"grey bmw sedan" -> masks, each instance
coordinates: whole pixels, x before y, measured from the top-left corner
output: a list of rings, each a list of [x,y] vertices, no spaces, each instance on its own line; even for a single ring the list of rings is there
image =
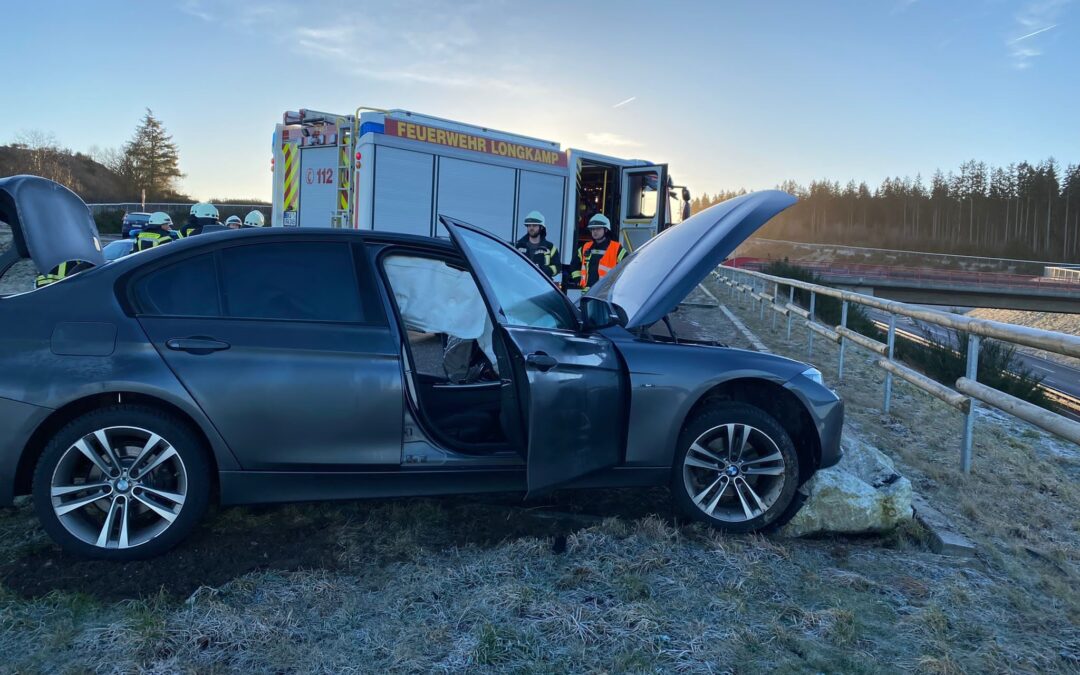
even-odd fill
[[[213,500],[224,505],[521,490],[533,496],[558,488],[669,485],[675,505],[687,516],[723,529],[744,532],[767,527],[788,509],[801,482],[839,460],[843,405],[812,367],[786,358],[690,340],[649,328],[661,320],[743,240],[795,199],[777,190],[753,193],[716,205],[665,231],[628,256],[575,304],[515,248],[451,216],[439,219],[449,238],[431,238],[370,231],[271,228],[220,232],[192,237],[105,263],[96,226],[81,198],[41,177],[0,178],[0,219],[12,228],[14,245],[0,256],[0,278],[16,262],[29,258],[43,275],[71,260],[88,269],[36,290],[0,298],[0,506],[28,493],[44,528],[63,548],[81,555],[122,561],[158,555],[185,539]]]

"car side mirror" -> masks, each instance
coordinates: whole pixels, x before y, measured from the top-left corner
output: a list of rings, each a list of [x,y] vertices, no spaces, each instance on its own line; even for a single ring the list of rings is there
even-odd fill
[[[583,317],[583,330],[588,331],[597,330],[617,325],[622,325],[625,321],[625,317],[618,307],[609,301],[591,297],[583,296],[580,301],[580,305]]]

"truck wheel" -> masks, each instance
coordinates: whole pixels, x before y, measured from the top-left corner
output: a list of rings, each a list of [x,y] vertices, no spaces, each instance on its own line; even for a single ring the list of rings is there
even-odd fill
[[[119,561],[143,559],[159,555],[184,539],[206,511],[210,494],[211,469],[206,451],[192,430],[172,416],[147,407],[121,404],[86,413],[65,426],[50,440],[37,464],[33,484],[33,499],[36,512],[46,532],[68,552],[87,557]]]
[[[676,505],[686,516],[726,531],[747,532],[759,530],[775,521],[791,504],[798,486],[799,467],[797,452],[788,434],[774,418],[759,408],[745,403],[721,402],[709,406],[694,417],[681,433],[673,467],[671,489]]]

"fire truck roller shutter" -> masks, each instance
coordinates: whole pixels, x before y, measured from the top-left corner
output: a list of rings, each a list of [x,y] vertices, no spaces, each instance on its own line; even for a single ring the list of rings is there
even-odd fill
[[[512,243],[514,230],[515,170],[511,168],[445,157],[439,159],[437,212],[452,217],[486,230],[503,240]],[[436,234],[440,236],[446,236],[446,231],[440,227]]]
[[[433,227],[432,207],[434,155],[378,145],[375,149],[375,172],[373,229],[431,236]]]
[[[515,219],[515,228],[514,237],[519,238],[526,234],[523,227],[524,217],[533,210],[539,211],[544,215],[547,232],[547,239],[558,246],[562,240],[565,205],[565,176],[521,170],[520,174],[518,198],[518,213]]]
[[[309,147],[300,149],[300,177],[299,224],[305,227],[331,227],[333,214],[337,208],[337,181],[338,151],[336,146],[325,147]]]

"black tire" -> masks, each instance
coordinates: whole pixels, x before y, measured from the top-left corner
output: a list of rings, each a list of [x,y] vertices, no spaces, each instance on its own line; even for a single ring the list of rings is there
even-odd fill
[[[799,458],[791,438],[777,420],[761,409],[745,403],[720,402],[710,405],[693,417],[681,432],[672,469],[671,489],[676,508],[687,517],[729,532],[753,532],[767,527],[785,513],[798,489]],[[748,438],[743,456],[732,471],[727,453],[731,444],[727,438],[733,431],[737,439]],[[686,461],[693,444],[706,441],[705,449],[725,463],[719,463],[695,450],[691,460],[695,465],[687,466]],[[715,470],[697,464],[715,464]],[[777,472],[776,475],[762,475],[764,471]],[[778,455],[779,459],[772,461],[765,460]],[[700,495],[701,506],[694,500]],[[744,502],[749,505],[749,517]],[[706,512],[711,505],[713,513]]]
[[[210,498],[212,474],[208,451],[189,426],[172,415],[141,405],[119,404],[86,413],[69,423],[51,438],[38,461],[33,478],[33,503],[42,526],[54,541],[66,551],[84,557],[116,561],[142,560],[162,554],[184,539],[204,515]],[[113,450],[115,454],[126,453],[120,464],[132,461],[137,448],[135,430],[154,433],[164,440],[153,447],[160,449],[171,447],[175,454],[141,477],[145,485],[135,480],[138,468],[148,469],[154,458],[167,454],[162,450],[150,455],[136,467],[131,467],[131,481],[124,483],[125,492],[121,492],[114,476],[104,476],[104,471],[75,448],[75,444],[102,429],[108,429],[116,445],[127,445]],[[61,483],[111,483],[106,496],[61,518],[54,507],[53,479]],[[98,521],[118,539],[115,547],[103,547],[86,540]],[[133,523],[128,548],[119,548],[119,523],[107,528],[108,519]],[[183,493],[183,503],[162,501],[146,492],[151,488]],[[161,521],[146,527],[147,541],[137,541],[134,521],[128,521],[128,508],[138,522]],[[168,507],[171,523],[138,501],[139,497]],[[108,505],[115,501],[110,495],[125,495],[115,519]],[[76,495],[62,506],[99,493],[88,490]],[[107,466],[111,466],[104,452],[96,452]],[[69,478],[68,471],[79,473],[81,477]],[[174,481],[173,485],[159,484],[158,480]],[[175,486],[183,474],[182,490]]]

